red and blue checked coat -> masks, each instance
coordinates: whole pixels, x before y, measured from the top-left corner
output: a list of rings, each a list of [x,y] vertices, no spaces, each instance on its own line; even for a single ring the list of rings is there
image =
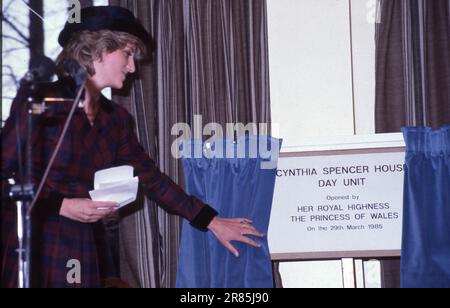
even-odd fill
[[[179,215],[190,221],[195,226],[203,230],[217,213],[211,208],[193,197],[186,195],[184,191],[159,170],[140,145],[133,129],[133,119],[124,108],[102,97],[100,109],[92,126],[83,110],[77,110],[35,209],[33,210],[32,285],[39,287],[101,287],[103,254],[100,243],[103,239],[101,223],[87,224],[69,220],[58,215],[62,198],[89,198],[89,191],[93,189],[94,172],[107,168],[124,165],[132,165],[146,195],[157,202],[170,213]],[[1,287],[17,287],[17,244],[15,204],[6,198],[8,191],[7,179],[17,177],[18,159],[16,136],[16,119],[19,119],[19,130],[23,141],[26,119],[26,104],[20,102],[19,94],[12,107],[10,116],[1,132],[2,146],[2,262]],[[54,109],[37,118],[33,130],[33,171],[35,184],[39,183],[62,129],[67,114],[65,105],[55,105]],[[66,279],[69,269],[68,264],[69,260],[79,260],[81,267],[81,284],[70,284]],[[70,96],[70,90],[63,82],[57,82],[44,91],[54,96]]]

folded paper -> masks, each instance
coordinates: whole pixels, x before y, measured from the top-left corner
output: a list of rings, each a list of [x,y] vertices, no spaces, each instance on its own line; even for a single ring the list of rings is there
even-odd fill
[[[135,201],[137,196],[139,180],[138,177],[134,177],[134,169],[130,166],[122,166],[99,171],[95,174],[94,181],[94,186],[95,190],[89,192],[90,196],[93,201],[115,202],[119,203],[119,207],[125,206]]]

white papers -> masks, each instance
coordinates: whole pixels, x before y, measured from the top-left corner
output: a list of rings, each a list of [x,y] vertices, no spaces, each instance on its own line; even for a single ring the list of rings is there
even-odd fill
[[[94,185],[95,190],[89,192],[92,200],[95,201],[110,201],[119,203],[118,207],[122,207],[135,201],[137,196],[139,180],[138,177],[133,177],[134,173],[133,167],[129,166],[122,166],[99,171],[95,174]]]

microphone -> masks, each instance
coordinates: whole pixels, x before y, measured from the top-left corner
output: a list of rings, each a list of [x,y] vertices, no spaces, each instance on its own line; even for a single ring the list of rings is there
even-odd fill
[[[87,80],[88,74],[85,68],[80,65],[79,62],[73,59],[66,59],[63,63],[63,67],[66,73],[70,74],[69,75],[75,82],[77,89],[81,87],[85,82]]]
[[[51,82],[56,70],[56,66],[54,62],[49,58],[45,56],[41,55],[36,55],[38,56],[34,56],[30,59],[29,66],[29,70],[26,74],[24,78],[26,82],[35,83],[40,83]]]
[[[29,69],[20,81],[20,86],[15,99],[19,102],[33,102],[36,98],[36,93],[40,87],[44,84],[51,82],[56,70],[56,66],[54,62],[49,58],[43,55],[35,55],[30,58],[29,64]]]
[[[31,95],[33,97],[32,114],[39,115],[43,115],[46,117],[51,117],[69,113],[71,105],[65,104],[66,103],[72,103],[76,100],[70,96],[66,97],[62,96],[54,86],[48,82],[56,69],[56,65],[49,59],[45,57],[39,57],[30,63],[30,67],[32,67],[25,77],[26,83],[30,85]],[[88,76],[86,69],[79,64],[75,59],[67,59],[62,64],[64,71],[75,84],[76,88],[76,92],[82,91]]]

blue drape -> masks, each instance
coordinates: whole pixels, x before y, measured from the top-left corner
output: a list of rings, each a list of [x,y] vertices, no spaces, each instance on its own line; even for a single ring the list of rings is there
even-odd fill
[[[434,131],[428,128],[407,128],[403,130],[407,147],[404,199],[404,216],[401,271],[401,283],[404,288],[450,287],[450,126],[446,126],[441,129]]]
[[[276,175],[276,167],[281,141],[270,137],[252,137],[246,136],[233,143],[223,139],[214,146],[202,144],[204,151],[218,150],[214,147],[218,144],[223,144],[224,152],[229,154],[231,150],[236,150],[234,156],[227,155],[228,158],[208,158],[204,155],[200,158],[184,158],[185,183],[187,192],[213,207],[218,211],[223,218],[250,218],[257,229],[266,235],[263,239],[255,238],[264,247],[256,248],[240,243],[232,242],[241,254],[237,259],[219,243],[211,232],[203,233],[193,228],[185,221],[183,225],[177,280],[177,288],[273,288],[272,268],[270,254],[268,247],[267,235]],[[254,149],[249,151],[249,143],[264,140],[263,145],[267,144],[269,148],[276,150],[276,156],[270,159],[274,164],[268,169],[262,169],[262,163],[267,162],[267,155],[261,155],[260,150],[255,156]],[[245,156],[242,151],[238,151],[238,147],[245,150]]]

